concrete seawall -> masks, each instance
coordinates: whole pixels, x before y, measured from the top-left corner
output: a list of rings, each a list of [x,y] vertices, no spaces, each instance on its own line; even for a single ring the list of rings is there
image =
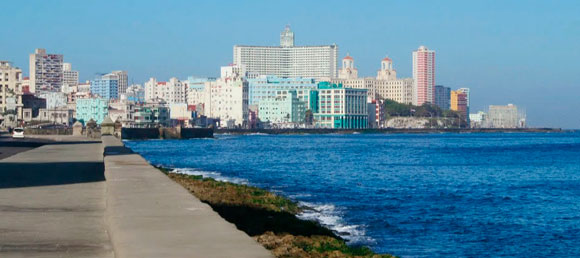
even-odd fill
[[[202,138],[213,138],[213,129],[209,128],[121,128],[121,134],[123,139],[179,139]]]
[[[116,257],[273,257],[270,253],[250,237],[222,218],[207,205],[199,200],[182,187],[170,179],[151,165],[139,155],[124,147],[121,141],[111,136],[103,136],[105,175],[107,185],[105,218],[114,251]]]

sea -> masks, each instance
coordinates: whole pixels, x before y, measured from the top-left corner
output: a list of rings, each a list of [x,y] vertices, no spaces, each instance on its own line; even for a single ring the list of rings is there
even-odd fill
[[[563,133],[491,133],[393,134],[256,135],[217,135],[212,139],[126,141],[126,145],[140,154],[152,164],[174,168],[180,172],[193,175],[201,175],[219,180],[261,187],[295,200],[306,208],[300,218],[318,221],[344,238],[352,245],[364,245],[380,253],[388,253],[403,257],[580,257],[580,132]]]

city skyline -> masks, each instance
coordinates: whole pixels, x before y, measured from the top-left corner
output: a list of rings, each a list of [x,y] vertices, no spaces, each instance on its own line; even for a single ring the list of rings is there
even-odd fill
[[[232,62],[232,45],[279,45],[279,33],[286,24],[290,24],[295,34],[295,44],[299,46],[335,44],[339,46],[339,61],[348,53],[355,58],[360,77],[373,76],[385,56],[392,58],[399,77],[412,77],[412,51],[423,45],[437,52],[436,84],[454,88],[469,87],[472,91],[471,113],[486,109],[488,105],[513,103],[527,109],[529,125],[571,128],[580,128],[580,122],[574,112],[580,105],[576,100],[580,93],[578,86],[580,79],[574,61],[580,54],[572,43],[578,41],[580,20],[574,15],[580,8],[571,1],[549,7],[549,3],[531,2],[521,6],[516,1],[498,2],[502,8],[495,8],[493,3],[478,3],[446,2],[438,7],[428,2],[406,4],[374,2],[358,6],[363,12],[350,12],[348,2],[307,3],[313,7],[307,10],[293,6],[286,6],[285,12],[274,14],[280,4],[252,1],[243,6],[243,14],[230,2],[231,8],[218,9],[215,3],[190,3],[175,1],[170,3],[144,2],[120,2],[107,20],[98,20],[98,14],[108,5],[100,3],[89,3],[82,9],[72,1],[53,1],[49,3],[38,1],[30,4],[39,7],[30,10],[13,3],[4,4],[12,11],[7,18],[15,25],[8,28],[13,40],[1,42],[2,58],[11,61],[28,75],[28,56],[36,48],[45,48],[49,53],[64,54],[64,62],[71,63],[80,73],[81,81],[95,79],[95,74],[116,70],[126,70],[129,74],[129,81],[142,84],[150,77],[165,79],[176,77],[184,79],[191,75],[204,76],[216,76],[216,68]],[[241,19],[258,13],[256,6],[268,10],[253,18]],[[212,10],[223,14],[213,17],[206,13]],[[147,20],[147,12],[151,12],[157,19]],[[413,12],[419,14],[412,19],[406,16]],[[39,19],[29,19],[30,14]]]

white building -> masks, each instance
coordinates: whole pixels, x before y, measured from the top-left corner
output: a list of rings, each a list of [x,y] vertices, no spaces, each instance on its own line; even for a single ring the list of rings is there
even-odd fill
[[[155,78],[150,78],[150,80],[145,83],[145,101],[157,99],[162,99],[169,104],[178,103],[187,103],[187,89],[186,83],[181,81],[176,78],[172,78],[167,82],[157,82]]]
[[[363,89],[367,89],[368,101],[390,99],[402,103],[408,104],[413,102],[414,93],[413,88],[413,79],[409,78],[397,79],[396,72],[393,68],[392,61],[390,58],[384,58],[381,62],[381,69],[378,70],[376,78],[370,77],[361,78],[355,77],[356,73],[348,73],[344,72],[342,78],[332,79],[331,82],[337,84],[343,84],[345,88]],[[353,71],[354,67],[354,59],[348,56],[343,59],[343,64],[345,67],[340,71]]]
[[[9,110],[13,110],[14,113],[13,116],[21,117],[22,101],[22,73],[21,69],[11,66],[10,62],[6,61],[0,61],[0,117],[4,118],[3,114]],[[12,118],[15,120],[15,117]]]
[[[63,83],[63,55],[59,54],[47,54],[45,49],[36,49],[34,53],[30,54],[29,59],[29,74],[30,76],[29,91],[33,93],[39,91],[59,91]]]
[[[294,46],[294,34],[287,26],[280,36],[280,46],[253,46],[235,45],[233,48],[233,58],[234,64],[241,66],[245,66],[247,72],[263,75],[274,75],[280,77],[302,77],[325,78],[333,78],[337,77],[338,46],[334,44],[333,45],[313,46]]]
[[[79,81],[79,72],[77,71],[73,71],[72,69],[72,65],[69,63],[63,63],[63,84],[61,90],[62,91],[66,93],[67,93],[71,92],[68,90],[72,87],[76,87],[78,85]]]
[[[414,88],[415,95],[413,104],[420,106],[426,103],[436,104],[435,103],[435,51],[427,49],[425,46],[421,46],[415,51],[413,51],[413,77],[415,85]]]
[[[37,96],[46,100],[46,109],[49,110],[54,110],[58,108],[66,108],[67,106],[68,101],[68,97],[66,93],[60,92],[43,92],[45,93],[41,93]]]
[[[248,117],[248,82],[242,77],[230,77],[220,78],[215,81],[210,81],[205,83],[204,92],[204,115],[211,118],[219,118],[222,126],[226,125],[229,127],[244,127],[247,125]]]
[[[487,126],[491,128],[516,128],[525,127],[525,116],[523,113],[519,113],[516,105],[510,104],[505,106],[497,105],[490,105],[487,118]]]

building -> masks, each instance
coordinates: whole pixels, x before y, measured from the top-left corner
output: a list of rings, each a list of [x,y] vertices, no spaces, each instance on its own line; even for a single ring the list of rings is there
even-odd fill
[[[419,106],[425,103],[434,103],[435,85],[435,51],[427,49],[425,46],[420,46],[417,50],[413,52],[413,74],[414,84],[415,100],[413,104]]]
[[[338,76],[339,79],[354,79],[358,78],[358,71],[354,66],[354,60],[348,53],[347,55],[342,61],[342,67],[339,71]]]
[[[21,117],[22,101],[22,70],[16,67],[12,67],[11,63],[7,61],[0,61],[0,118],[4,118],[6,113],[10,113],[14,116]]]
[[[353,77],[356,73],[349,74],[349,78],[344,78],[332,79],[331,82],[335,84],[342,84],[345,88],[363,89],[367,89],[368,99],[369,102],[378,99],[380,100],[389,99],[402,103],[408,104],[413,102],[413,79],[407,78],[401,79],[397,79],[396,72],[393,68],[392,60],[389,58],[385,58],[381,60],[381,68],[377,73],[377,77],[375,78],[370,77],[360,78]],[[350,67],[354,70],[354,59],[348,56],[343,59],[343,65],[347,65],[346,68]],[[344,66],[341,70],[345,70]]]
[[[167,82],[157,82],[155,78],[150,78],[150,80],[145,83],[145,101],[157,99],[161,99],[169,104],[180,103],[187,103],[187,84],[181,81],[176,78],[172,78]]]
[[[119,99],[118,91],[119,83],[119,78],[117,74],[110,73],[94,79],[90,83],[90,92],[94,95],[108,100],[115,99]]]
[[[455,90],[450,92],[450,108],[451,110],[459,112],[462,116],[462,117],[467,119],[468,112],[467,99],[467,94],[464,92],[460,90]]]
[[[111,73],[117,76],[118,80],[118,96],[120,96],[126,92],[128,88],[128,75],[127,71],[117,70],[119,71],[112,71]]]
[[[358,89],[346,88],[341,84],[334,84],[327,82],[320,82],[316,91],[317,96],[312,98],[317,100],[317,104],[316,113],[314,113],[315,126],[319,128],[361,129],[368,128],[368,118],[369,116],[367,102],[367,89]]]
[[[487,114],[485,113],[486,112],[480,111],[477,113],[473,114],[469,114],[470,123],[470,127],[473,128],[483,128],[488,127],[487,122]]]
[[[37,97],[33,94],[29,93],[26,93],[22,95],[23,112],[22,116],[25,121],[29,121],[34,117],[38,116],[39,112],[40,109],[45,108],[46,108],[46,99]],[[30,119],[24,119],[24,117],[28,117]]]
[[[204,89],[204,115],[210,118],[220,119],[222,128],[225,122],[227,127],[246,127],[248,120],[248,82],[245,78],[237,76],[239,77],[232,77],[220,78],[215,81],[206,82]]]
[[[187,81],[187,104],[196,106],[201,104],[204,102],[205,98],[205,94],[204,90],[205,86],[205,83],[208,82],[216,81],[216,78],[201,78],[190,76]]]
[[[275,76],[259,76],[258,78],[248,79],[249,95],[249,106],[259,105],[261,100],[273,97],[279,94],[284,94],[290,91],[296,91],[297,96],[300,101],[307,102],[309,91],[317,88],[317,84],[314,78],[303,78],[299,77],[295,78],[283,78]]]
[[[47,54],[45,49],[36,49],[34,53],[30,54],[29,59],[29,74],[30,78],[29,87],[29,91],[33,93],[39,91],[59,91],[63,83],[63,55],[59,54]]]
[[[440,85],[436,85],[435,88],[435,99],[434,104],[443,110],[450,110],[451,88]]]
[[[67,94],[60,92],[42,92],[44,93],[36,94],[41,98],[42,98],[46,100],[46,109],[49,110],[53,110],[59,108],[67,107],[68,99],[68,98]]]
[[[72,65],[69,63],[63,63],[63,84],[61,90],[62,91],[66,93],[69,93],[68,88],[77,86],[79,82],[79,72],[77,71],[73,71],[72,69]]]
[[[133,120],[132,122],[128,123],[127,127],[148,128],[154,128],[162,126],[169,126],[170,122],[170,112],[166,102],[160,99],[152,100],[147,103],[137,104],[134,109]]]
[[[287,26],[280,36],[280,46],[255,46],[235,45],[233,48],[233,63],[240,66],[245,66],[246,71],[260,75],[272,75],[287,78],[293,77],[322,78],[328,79],[337,77],[338,46],[334,44],[333,45],[311,46],[294,46],[294,33]]]
[[[38,116],[32,118],[33,121],[44,122],[55,124],[59,124],[69,126],[73,125],[73,110],[70,110],[66,107],[60,107],[62,108],[48,109],[41,108],[39,111]]]
[[[284,93],[280,93],[275,96],[262,99],[259,106],[258,117],[263,122],[269,122],[275,124],[297,124],[304,123],[306,108],[306,104],[298,99],[296,90],[291,90]]]
[[[520,114],[516,105],[510,104],[505,106],[497,105],[490,105],[488,110],[487,125],[491,128],[521,128],[525,127],[525,114],[522,113]]]
[[[129,101],[139,103],[141,103],[145,101],[145,91],[144,87],[138,84],[133,84],[127,88],[126,92],[121,95],[121,100],[124,101]]]
[[[84,124],[85,124],[91,119],[97,122],[97,124],[101,124],[104,119],[108,116],[108,100],[104,98],[87,98],[83,99],[76,99],[76,119]]]

